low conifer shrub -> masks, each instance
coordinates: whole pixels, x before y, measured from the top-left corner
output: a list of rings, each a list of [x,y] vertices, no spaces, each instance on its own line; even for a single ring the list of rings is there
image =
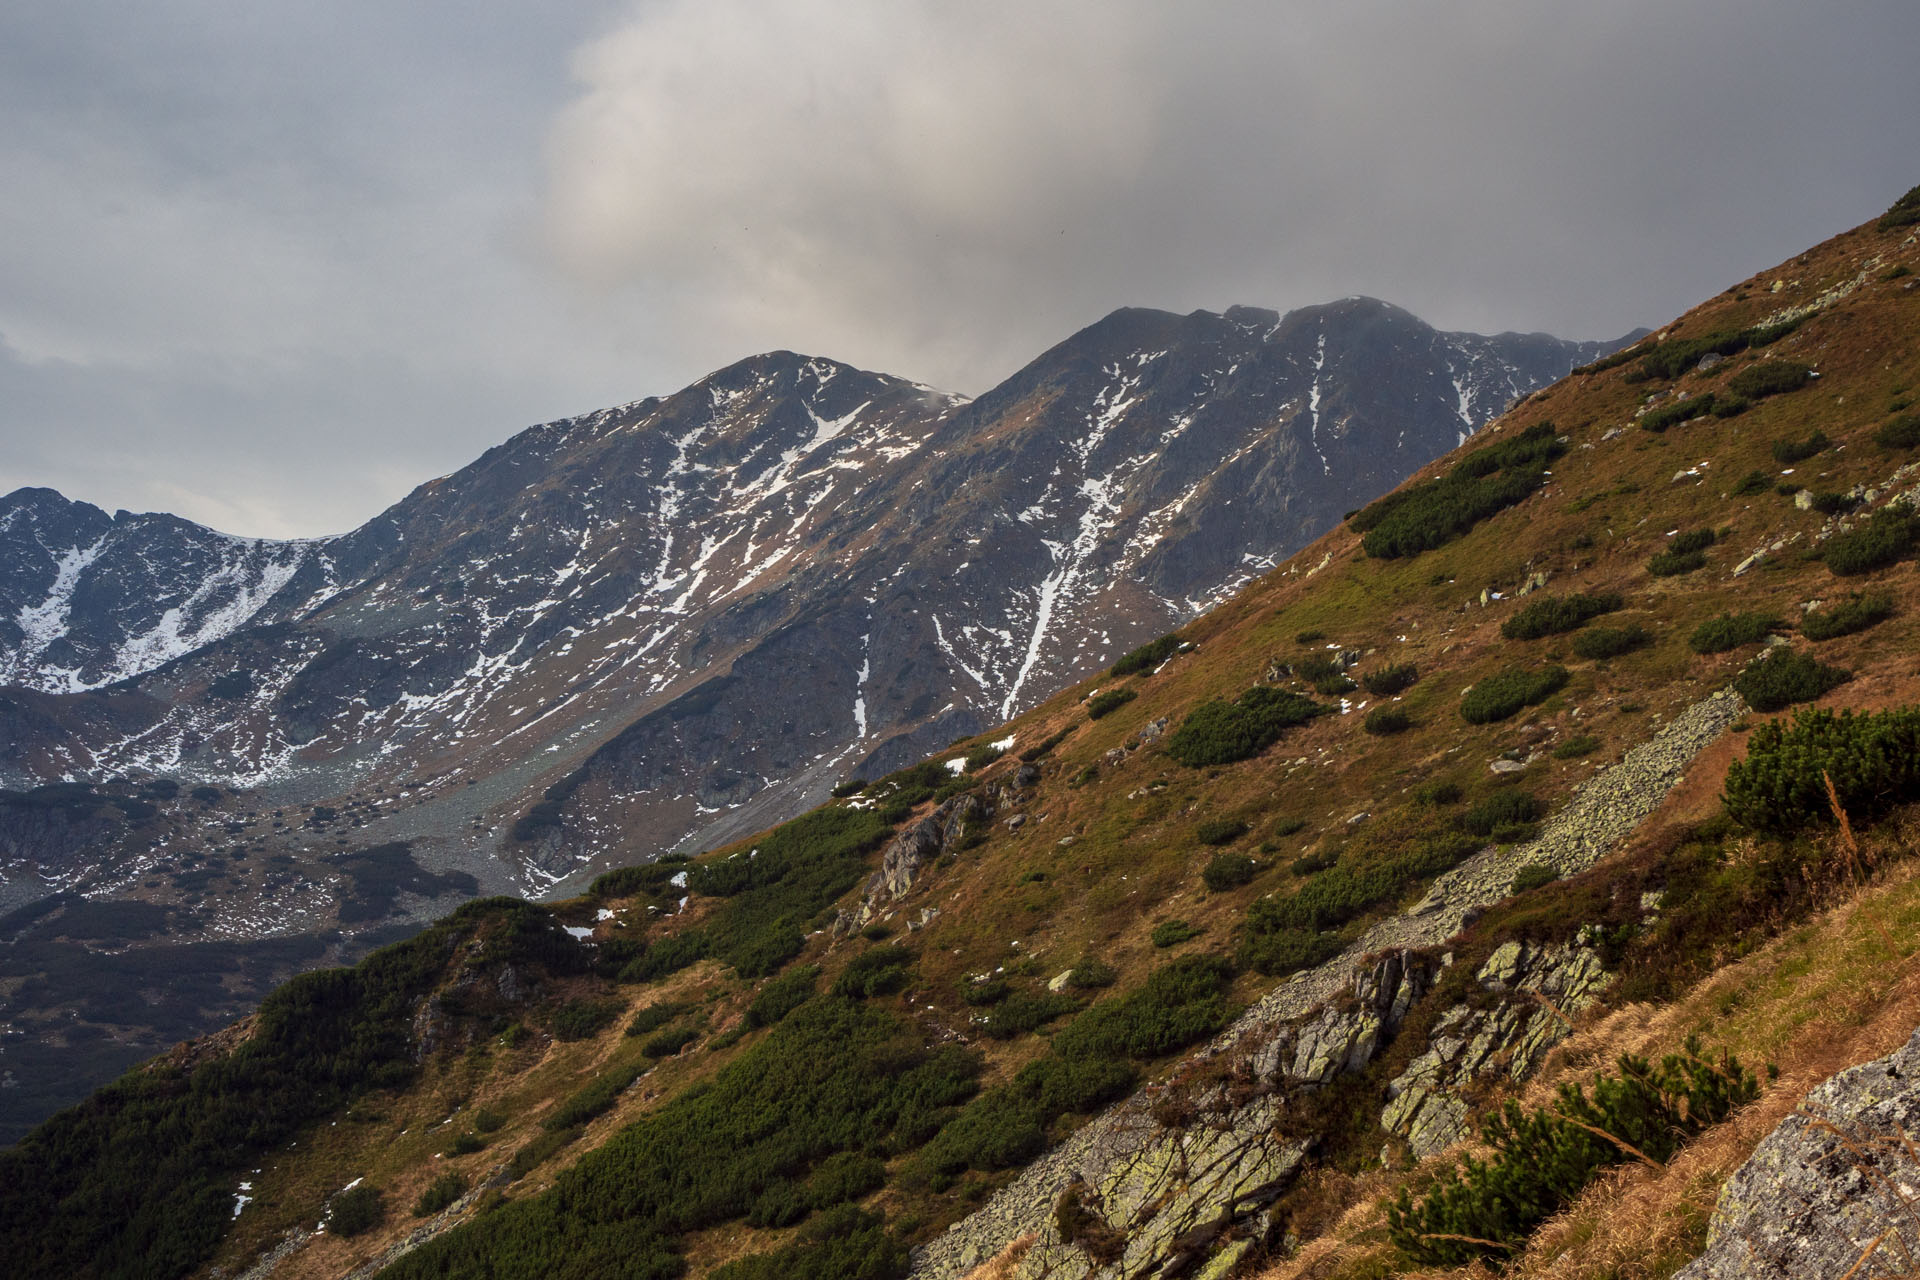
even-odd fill
[[[1894,564],[1912,554],[1916,541],[1916,527],[1920,521],[1910,509],[1903,505],[1890,505],[1875,513],[1862,527],[1831,537],[1824,546],[1823,557],[1830,571],[1839,576],[1856,576]]]
[[[1086,703],[1089,719],[1096,720],[1102,718],[1137,698],[1137,692],[1129,688],[1122,688],[1103,691],[1090,698]]]
[[[1624,605],[1623,597],[1615,593],[1582,594],[1564,597],[1546,596],[1533,599],[1502,623],[1501,634],[1508,639],[1534,639],[1575,630],[1594,617],[1617,611]]]
[[[1389,697],[1402,692],[1413,685],[1418,679],[1418,668],[1410,662],[1390,665],[1365,674],[1361,682],[1369,694],[1378,697]]]
[[[329,1234],[351,1237],[363,1234],[379,1225],[385,1217],[382,1193],[374,1187],[363,1184],[337,1193],[330,1202],[325,1226]]]
[[[1631,624],[1624,627],[1597,627],[1583,630],[1573,638],[1572,647],[1576,656],[1588,660],[1605,660],[1638,650],[1652,643],[1652,635],[1640,624]]]
[[[1156,925],[1150,935],[1151,942],[1157,948],[1169,948],[1193,939],[1201,935],[1205,930],[1183,919],[1172,919]]]
[[[1247,833],[1251,829],[1245,822],[1233,819],[1217,819],[1200,822],[1195,829],[1195,837],[1202,844],[1215,846],[1231,843]]]
[[[1762,712],[1778,711],[1799,703],[1814,701],[1850,678],[1850,672],[1821,663],[1808,655],[1783,646],[1775,649],[1745,669],[1734,681],[1734,688],[1754,710]]]
[[[1830,447],[1831,441],[1823,432],[1817,430],[1803,439],[1785,439],[1777,441],[1771,446],[1772,455],[1776,461],[1784,465],[1792,465],[1813,457]]]
[[[1823,641],[1863,631],[1892,616],[1896,610],[1891,592],[1879,591],[1870,593],[1855,593],[1848,600],[1808,612],[1800,623],[1801,634],[1814,641]]]
[[[1235,762],[1255,756],[1279,739],[1286,729],[1305,723],[1332,710],[1303,696],[1267,686],[1255,686],[1230,703],[1216,699],[1201,703],[1167,739],[1167,753],[1180,762],[1194,768]]]
[[[464,1175],[454,1171],[446,1171],[441,1174],[422,1191],[412,1207],[413,1217],[426,1217],[437,1213],[451,1205],[466,1193],[468,1184]]]
[[[1473,686],[1461,701],[1460,712],[1463,719],[1475,724],[1490,723],[1506,719],[1528,706],[1543,702],[1567,683],[1569,675],[1565,669],[1556,665],[1534,670],[1512,668],[1484,678]]]
[[[1920,445],[1920,415],[1905,414],[1891,420],[1876,430],[1873,437],[1875,444],[1888,449],[1909,449]]]
[[[1717,1062],[1702,1057],[1698,1042],[1689,1039],[1682,1054],[1665,1056],[1657,1067],[1631,1055],[1620,1058],[1616,1074],[1603,1074],[1586,1090],[1575,1084],[1562,1085],[1554,1106],[1525,1112],[1512,1100],[1483,1124],[1482,1137],[1496,1154],[1485,1163],[1471,1158],[1440,1178],[1417,1204],[1405,1187],[1388,1211],[1389,1238],[1411,1261],[1424,1266],[1451,1266],[1510,1257],[1540,1224],[1579,1194],[1604,1169],[1642,1155],[1650,1161],[1666,1163],[1680,1145],[1759,1096],[1757,1081],[1737,1060],[1723,1053]]]
[[[1744,612],[1739,614],[1723,614],[1700,624],[1689,637],[1689,646],[1695,652],[1703,655],[1724,652],[1743,645],[1761,642],[1781,624],[1778,616],[1757,612]]]
[[[1178,633],[1170,633],[1131,651],[1118,660],[1109,670],[1109,676],[1119,678],[1152,671],[1178,650],[1181,643]]]
[[[1801,362],[1783,359],[1768,359],[1750,365],[1734,375],[1727,384],[1729,391],[1750,401],[1793,391],[1805,386],[1813,376],[1811,366]]]
[[[1757,726],[1749,736],[1747,756],[1729,766],[1722,800],[1729,815],[1749,828],[1784,835],[1834,819],[1827,787],[1829,778],[1843,808],[1853,820],[1870,821],[1899,804],[1920,800],[1920,708],[1908,707],[1865,713],[1802,710],[1790,721],[1770,721]]]
[[[1405,731],[1413,727],[1414,722],[1411,716],[1397,707],[1383,706],[1369,712],[1363,722],[1363,731],[1376,736],[1391,736]]]
[[[1455,540],[1481,521],[1524,500],[1544,483],[1546,467],[1565,450],[1552,424],[1542,422],[1506,441],[1469,453],[1441,478],[1409,486],[1374,502],[1350,518],[1350,526],[1362,533],[1365,554],[1380,559],[1412,556]]]
[[[1215,892],[1225,892],[1251,882],[1262,866],[1253,858],[1245,854],[1221,852],[1211,858],[1202,872],[1203,880],[1209,890]]]

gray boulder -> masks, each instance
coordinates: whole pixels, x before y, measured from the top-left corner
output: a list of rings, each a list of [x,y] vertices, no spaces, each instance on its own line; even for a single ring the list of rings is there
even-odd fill
[[[1708,1251],[1678,1274],[1681,1280],[1819,1280],[1907,1273],[1908,1261],[1920,1255],[1920,1217],[1912,1207],[1920,1178],[1920,1156],[1908,1135],[1920,1129],[1920,1031],[1893,1055],[1839,1073],[1817,1089],[1768,1136],[1723,1188],[1711,1222]]]

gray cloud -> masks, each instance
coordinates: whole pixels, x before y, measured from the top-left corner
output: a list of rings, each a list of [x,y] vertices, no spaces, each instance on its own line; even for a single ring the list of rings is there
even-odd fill
[[[528,422],[659,392],[755,350],[790,346],[972,392],[1114,306],[1300,305],[1362,291],[1395,300],[1440,325],[1607,336],[1674,312],[1877,211],[1920,177],[1919,92],[1905,63],[1920,42],[1920,11],[1902,0],[1846,0],[1815,7],[1748,0],[1307,4],[882,0],[659,0],[550,6],[225,6],[179,0],[156,6],[19,7],[0,18],[0,340],[0,486],[46,482],[107,505],[166,508],[244,533],[313,533],[343,528]]]

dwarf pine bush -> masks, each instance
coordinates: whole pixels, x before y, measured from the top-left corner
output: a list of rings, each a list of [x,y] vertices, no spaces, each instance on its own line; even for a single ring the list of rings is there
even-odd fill
[[[1722,799],[1729,815],[1749,828],[1784,835],[1833,818],[1826,784],[1829,778],[1842,807],[1853,818],[1869,821],[1898,804],[1920,799],[1920,708],[1908,707],[1888,711],[1863,713],[1810,710],[1798,712],[1791,722],[1773,721],[1758,725],[1750,735],[1746,759],[1730,764]]]
[[[1555,665],[1536,670],[1511,668],[1487,677],[1476,683],[1461,701],[1459,714],[1471,724],[1492,723],[1511,717],[1525,707],[1540,703],[1564,686],[1570,677],[1563,667]]]
[[[1697,1041],[1689,1038],[1682,1054],[1665,1056],[1656,1068],[1643,1059],[1623,1054],[1615,1074],[1602,1074],[1588,1090],[1571,1083],[1562,1085],[1554,1107],[1525,1112],[1512,1100],[1482,1125],[1483,1138],[1496,1154],[1485,1163],[1471,1158],[1440,1178],[1417,1204],[1405,1186],[1388,1212],[1390,1239],[1416,1265],[1457,1266],[1479,1259],[1504,1259],[1525,1242],[1532,1230],[1580,1193],[1601,1170],[1641,1155],[1654,1162],[1667,1162],[1681,1144],[1759,1096],[1755,1076],[1724,1051],[1716,1062],[1703,1058]]]
[[[1575,630],[1594,617],[1617,611],[1624,605],[1624,599],[1616,593],[1584,593],[1565,597],[1545,596],[1533,600],[1509,617],[1502,625],[1501,634],[1507,639],[1534,639]]]

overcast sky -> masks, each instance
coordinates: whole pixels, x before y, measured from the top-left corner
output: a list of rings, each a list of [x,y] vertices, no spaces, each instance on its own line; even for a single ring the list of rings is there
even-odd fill
[[[785,346],[975,394],[1114,306],[1291,308],[1359,292],[1393,300],[1441,327],[1598,338],[1661,322],[1733,282],[1871,217],[1920,179],[1920,7],[1911,0],[1534,0],[1167,2],[1163,0],[592,0],[285,3],[281,0],[68,0],[0,6],[0,490],[43,484],[106,507],[172,511],[235,533],[294,537],[343,531],[528,424],[673,390],[744,355]]]

